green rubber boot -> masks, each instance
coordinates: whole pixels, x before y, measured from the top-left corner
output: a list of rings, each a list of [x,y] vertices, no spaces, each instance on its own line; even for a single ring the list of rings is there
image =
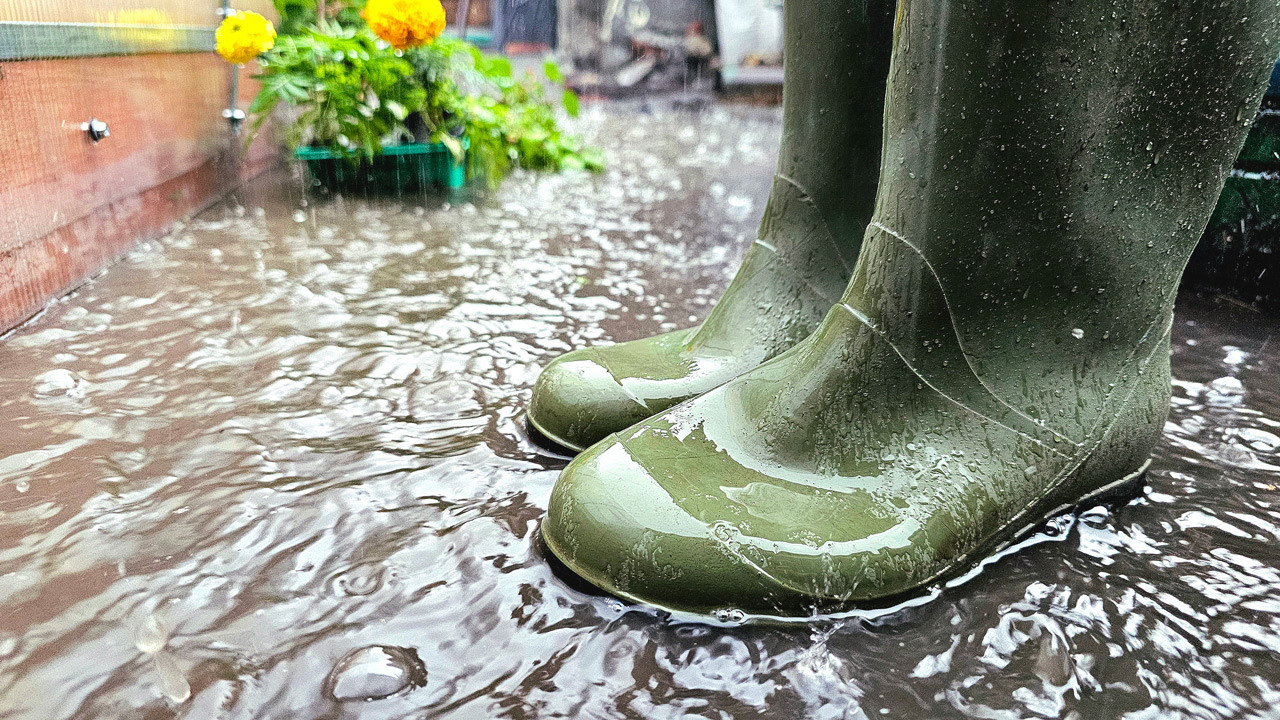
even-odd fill
[[[547,545],[571,570],[616,595],[673,609],[701,612],[732,608],[771,616],[891,602],[961,570],[1029,526],[1140,475],[1161,432],[1170,397],[1169,334],[1178,279],[1245,137],[1279,48],[1277,0],[1031,2],[1027,0],[909,0],[900,7],[887,99],[881,189],[853,280],[813,336],[782,356],[690,402],[664,412],[578,456],[556,483],[542,531]]]
[[[810,334],[847,285],[874,205],[879,169],[884,92],[892,40],[893,0],[789,0],[785,9],[785,71],[783,132],[777,173],[756,242],[750,248],[726,293],[701,326],[610,346],[579,349],[554,360],[538,378],[528,410],[528,422],[545,437],[575,452],[680,402],[706,392],[782,353]]]

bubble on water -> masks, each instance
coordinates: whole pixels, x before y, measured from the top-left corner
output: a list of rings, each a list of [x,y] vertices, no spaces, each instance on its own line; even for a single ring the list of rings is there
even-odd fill
[[[34,383],[34,392],[37,397],[53,397],[79,394],[82,387],[83,379],[75,373],[65,369],[60,368],[48,371],[36,377]]]
[[[19,493],[25,493],[29,491],[30,487],[30,481],[26,478],[20,478],[15,483],[15,490]]]
[[[371,646],[350,651],[337,662],[324,683],[324,692],[330,698],[341,701],[381,699],[424,684],[428,675],[423,664],[413,649],[391,646]]]
[[[163,651],[154,655],[153,659],[160,681],[160,685],[164,695],[174,702],[181,704],[191,697],[191,691],[190,684],[173,656]]]

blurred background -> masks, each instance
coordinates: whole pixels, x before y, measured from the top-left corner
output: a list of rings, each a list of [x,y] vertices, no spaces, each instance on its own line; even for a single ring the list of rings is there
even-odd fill
[[[1280,515],[1275,500],[1280,463],[1280,346],[1275,339],[1280,301],[1280,96],[1274,83],[1189,268],[1173,333],[1174,401],[1144,494],[1127,505],[1058,518],[958,588],[888,616],[854,613],[783,626],[687,621],[597,595],[554,575],[535,538],[550,489],[567,459],[529,441],[521,415],[541,366],[569,349],[692,326],[707,316],[753,239],[769,193],[781,126],[781,3],[769,0],[369,0],[0,0],[0,718],[762,718],[1272,718],[1280,692]]]

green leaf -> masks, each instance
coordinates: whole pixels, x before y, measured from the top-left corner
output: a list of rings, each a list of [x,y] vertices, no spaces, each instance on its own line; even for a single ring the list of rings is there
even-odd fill
[[[562,98],[562,104],[567,114],[571,117],[578,117],[580,113],[580,105],[578,95],[573,91],[567,88],[563,91]]]
[[[552,60],[547,60],[544,64],[544,72],[546,76],[552,83],[563,84],[564,78],[558,65]]]
[[[507,58],[499,56],[482,55],[482,59],[477,65],[477,69],[484,75],[494,78],[511,78],[513,71],[510,62]]]
[[[465,158],[465,150],[460,140],[452,135],[447,134],[443,134],[437,139],[449,149],[457,162],[462,163]]]
[[[603,170],[605,165],[603,152],[599,148],[589,147],[582,150],[579,155],[586,165],[586,167],[594,172],[598,172]]]

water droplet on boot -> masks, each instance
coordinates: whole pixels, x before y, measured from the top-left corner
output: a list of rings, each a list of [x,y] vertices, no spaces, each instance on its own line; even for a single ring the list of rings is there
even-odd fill
[[[1082,339],[1085,335],[1084,330],[1080,328],[1076,328],[1072,330],[1072,336],[1077,339]]]
[[[416,653],[410,649],[391,646],[371,646],[351,651],[338,661],[325,682],[325,694],[337,701],[381,699],[398,693],[408,688],[420,686],[426,682],[426,670]]]
[[[735,624],[742,623],[745,618],[745,614],[742,610],[735,608],[721,608],[713,611],[713,616],[719,621],[723,623]]]

